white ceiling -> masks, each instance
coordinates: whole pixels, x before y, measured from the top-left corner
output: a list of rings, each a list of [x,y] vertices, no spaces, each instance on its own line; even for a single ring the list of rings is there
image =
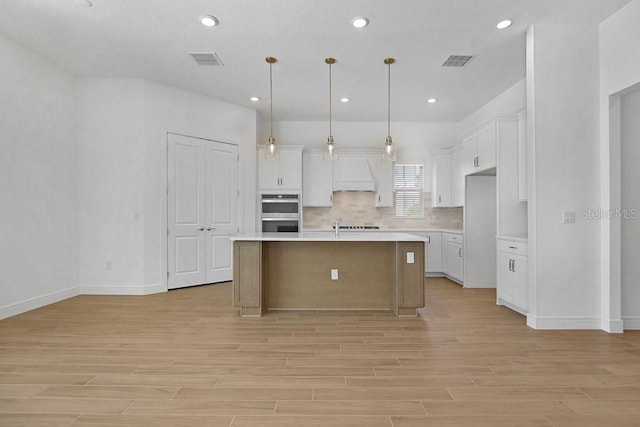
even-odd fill
[[[206,0],[92,0],[94,7],[79,7],[76,0],[0,0],[0,32],[48,58],[61,67],[81,76],[142,78],[209,95],[215,98],[257,109],[263,117],[268,117],[268,66],[263,58],[274,55],[279,61],[274,66],[274,120],[326,120],[328,116],[328,67],[323,60],[330,55],[338,60],[333,69],[334,120],[386,121],[387,69],[382,60],[392,55],[398,61],[391,67],[392,89],[392,121],[458,122],[525,76],[525,31],[533,23],[598,24],[630,0]],[[217,52],[225,67],[203,67],[197,65],[187,52]],[[477,56],[464,68],[442,68],[442,64],[451,53]],[[201,14],[215,15],[221,24],[213,28],[205,28],[197,21]],[[357,31],[350,24],[351,19],[362,14],[371,20],[368,27]],[[504,18],[514,19],[514,26],[504,31],[496,31],[495,24]],[[341,105],[336,99],[343,96],[351,97],[351,103]],[[428,97],[437,97],[440,101],[434,105],[425,103]],[[263,99],[256,105],[248,97],[256,95]]]

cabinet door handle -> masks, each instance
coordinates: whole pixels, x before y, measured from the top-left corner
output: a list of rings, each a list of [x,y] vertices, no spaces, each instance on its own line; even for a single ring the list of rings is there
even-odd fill
[[[511,272],[512,270],[512,259],[509,259],[508,271]]]
[[[509,246],[510,249],[516,249],[517,251],[518,247],[513,246]]]
[[[381,200],[381,195],[378,195],[378,202],[382,201]]]
[[[438,203],[441,203],[441,195],[439,195],[438,198]]]
[[[429,235],[427,238],[427,244],[430,244],[431,243],[431,239]]]
[[[204,231],[205,229],[203,226],[202,228],[198,228],[198,231]]]
[[[458,254],[461,259],[462,257],[462,248],[459,248],[459,254]]]
[[[333,195],[330,195],[330,201],[332,204],[333,200]]]
[[[207,231],[211,231],[217,229],[214,227],[207,227],[206,229]]]
[[[512,260],[512,272],[516,272],[516,260],[514,260],[516,259]]]

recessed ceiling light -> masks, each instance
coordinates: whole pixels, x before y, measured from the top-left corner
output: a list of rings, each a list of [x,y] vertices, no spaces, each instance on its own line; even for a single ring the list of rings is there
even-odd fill
[[[254,96],[249,99],[253,102],[257,102],[260,101],[260,98],[256,96]]]
[[[210,15],[203,15],[199,17],[199,21],[205,26],[209,27],[213,27],[219,24],[219,23],[218,19],[214,16]]]
[[[91,1],[87,0],[75,0],[75,3],[80,6],[85,7],[92,7],[93,5]]]
[[[348,103],[350,100],[350,98],[346,97],[344,97],[340,99],[340,102],[344,103]]]
[[[503,20],[498,23],[497,22],[496,28],[502,30],[507,28],[511,26],[512,25],[512,21],[507,19],[508,20]]]
[[[354,17],[351,21],[351,23],[354,27],[359,29],[367,26],[369,22],[368,18],[364,17]]]
[[[438,99],[437,101],[437,98],[430,98],[426,101],[431,104],[437,103]]]

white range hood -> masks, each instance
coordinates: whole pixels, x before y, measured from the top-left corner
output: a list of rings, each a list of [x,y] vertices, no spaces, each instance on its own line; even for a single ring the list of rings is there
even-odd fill
[[[372,192],[376,191],[376,180],[374,171],[377,171],[377,162],[379,155],[375,156],[364,154],[348,153],[350,154],[339,154],[334,164],[334,175],[333,191],[365,191]]]

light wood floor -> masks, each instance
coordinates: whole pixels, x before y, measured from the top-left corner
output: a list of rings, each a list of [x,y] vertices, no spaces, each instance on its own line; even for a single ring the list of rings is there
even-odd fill
[[[149,296],[80,296],[0,322],[0,425],[5,426],[199,426],[450,426],[577,426],[640,426],[640,332],[612,335],[597,331],[535,331],[525,326],[525,318],[495,304],[495,291],[463,289],[444,279],[426,280],[427,307],[418,318],[396,318],[384,313],[333,312],[329,313],[291,312],[271,313],[260,319],[241,319],[231,305],[231,284],[224,284],[187,289]]]

